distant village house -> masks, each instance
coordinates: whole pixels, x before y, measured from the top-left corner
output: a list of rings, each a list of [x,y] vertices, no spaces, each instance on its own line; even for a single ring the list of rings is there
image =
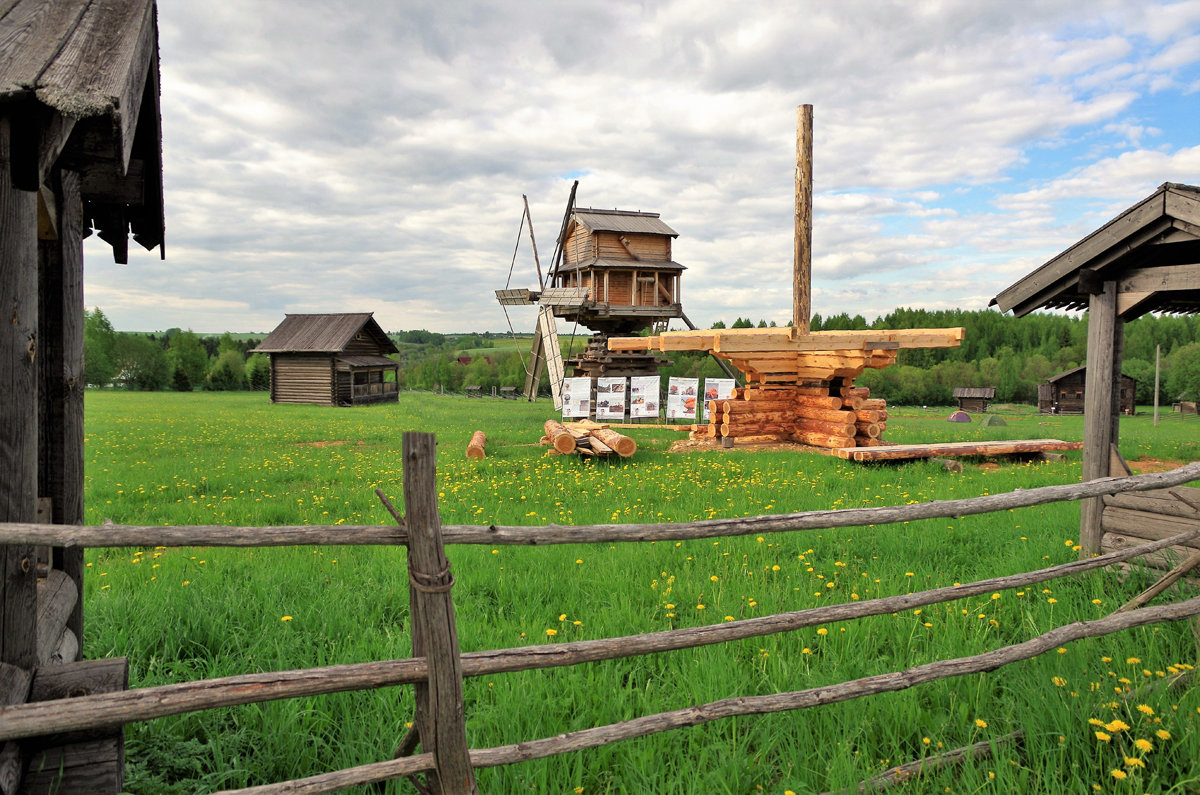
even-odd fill
[[[1082,366],[1058,374],[1048,379],[1046,383],[1039,386],[1038,403],[1039,411],[1044,413],[1065,414],[1084,414],[1085,395],[1086,367]],[[1121,375],[1120,413],[1130,415],[1135,413],[1136,380],[1129,376]]]
[[[386,355],[399,352],[370,313],[343,313],[339,314],[290,314],[251,352],[268,354],[271,362],[270,396],[273,403],[300,403],[345,406],[398,401],[398,363]]]
[[[957,401],[959,411],[986,413],[989,402],[994,399],[996,387],[956,387],[953,391],[953,396]]]

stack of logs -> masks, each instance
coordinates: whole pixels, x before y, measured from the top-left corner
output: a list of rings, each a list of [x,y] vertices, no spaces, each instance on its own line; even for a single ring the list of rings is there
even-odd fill
[[[888,415],[885,400],[869,398],[869,388],[845,385],[839,380],[829,384],[783,387],[767,387],[755,386],[737,389],[732,399],[709,402],[710,423],[693,426],[691,438],[733,438],[744,442],[789,441],[825,448],[880,446]]]
[[[551,454],[567,454],[576,453],[583,457],[603,457],[615,455],[626,458],[631,457],[636,452],[637,446],[634,440],[615,431],[604,425],[588,421],[568,423],[563,423],[553,420],[547,420],[544,424],[545,436],[540,440],[542,444],[551,444]]]

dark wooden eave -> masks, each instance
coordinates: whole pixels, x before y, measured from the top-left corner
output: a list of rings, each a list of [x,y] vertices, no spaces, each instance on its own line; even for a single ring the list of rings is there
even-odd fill
[[[1019,317],[1038,309],[1087,309],[1090,295],[1102,289],[1103,282],[1116,281],[1118,288],[1118,312],[1125,321],[1149,312],[1200,313],[1200,187],[1165,182],[1152,194],[997,295],[990,303]]]
[[[85,222],[112,246],[116,262],[127,262],[128,234],[148,250],[162,246],[165,226],[163,202],[157,23],[155,0],[0,0],[0,114],[9,119],[13,132],[9,156],[13,164],[13,188],[30,191],[39,190],[55,166],[80,173]]]

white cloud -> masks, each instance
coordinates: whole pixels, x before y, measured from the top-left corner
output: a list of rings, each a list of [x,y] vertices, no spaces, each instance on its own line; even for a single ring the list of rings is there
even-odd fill
[[[419,0],[399,4],[159,0],[168,262],[135,254],[131,266],[114,267],[89,243],[88,303],[101,305],[119,328],[270,329],[286,311],[373,311],[386,328],[502,330],[507,324],[491,293],[508,277],[523,193],[528,194],[544,261],[548,260],[572,176],[582,172],[580,204],[658,211],[679,233],[675,258],[689,267],[682,286],[686,311],[700,324],[740,316],[790,318],[795,105],[815,104],[814,311],[886,312],[898,305],[954,306],[995,289],[1092,229],[1096,218],[1130,205],[1162,181],[1200,181],[1193,142],[1177,137],[1200,80],[1200,11],[1197,3],[1059,0],[1029,6],[998,0],[913,3],[866,1],[717,4],[705,0],[447,3]],[[533,285],[532,257],[522,243],[513,283]]]

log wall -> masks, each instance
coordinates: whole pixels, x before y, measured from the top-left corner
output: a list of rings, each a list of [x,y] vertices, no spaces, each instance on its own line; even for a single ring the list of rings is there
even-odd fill
[[[1200,529],[1200,488],[1178,487],[1172,489],[1110,495],[1103,498],[1100,546],[1102,552],[1118,551],[1161,540],[1191,529]],[[1140,562],[1154,569],[1171,569],[1183,559],[1200,550],[1200,539],[1193,540],[1140,558]]]
[[[334,380],[333,357],[325,355],[308,355],[272,354],[271,402],[303,403],[334,405]]]

